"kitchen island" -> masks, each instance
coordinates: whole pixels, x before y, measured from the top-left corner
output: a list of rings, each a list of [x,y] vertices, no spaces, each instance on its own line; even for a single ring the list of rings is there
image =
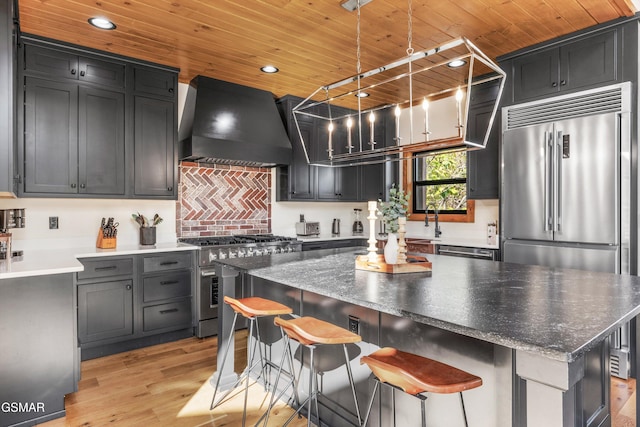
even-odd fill
[[[393,275],[354,270],[354,258],[363,250],[326,250],[247,259],[222,260],[218,267],[224,293],[233,292],[231,284],[240,276],[246,281],[251,293],[277,299],[292,306],[298,315],[317,315],[345,327],[349,326],[349,316],[357,318],[364,345],[355,351],[352,363],[359,381],[358,389],[364,403],[369,389],[365,373],[359,370],[359,356],[380,346],[393,345],[404,350],[418,352],[469,371],[483,377],[484,386],[469,393],[468,412],[472,425],[557,426],[610,425],[609,408],[609,368],[608,364],[609,336],[617,327],[640,314],[640,278],[636,277],[430,255],[433,268],[431,277],[420,273]],[[437,425],[446,425],[448,416],[457,416],[460,407],[432,398],[439,404],[430,409]],[[409,401],[401,413],[415,414],[418,409],[417,403]],[[438,415],[440,403],[445,406],[444,415]],[[222,340],[225,334],[224,325],[220,329]],[[330,383],[326,374],[322,383]]]

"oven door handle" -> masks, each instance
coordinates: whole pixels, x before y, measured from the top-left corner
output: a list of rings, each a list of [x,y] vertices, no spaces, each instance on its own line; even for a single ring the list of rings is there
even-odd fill
[[[215,276],[216,274],[215,269],[202,269],[200,273],[201,277],[208,277]]]

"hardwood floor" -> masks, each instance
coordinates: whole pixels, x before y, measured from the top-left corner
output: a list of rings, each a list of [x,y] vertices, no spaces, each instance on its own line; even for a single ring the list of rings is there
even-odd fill
[[[635,426],[636,408],[636,381],[632,379],[627,381],[612,377],[611,392],[611,403],[612,427],[630,427]]]
[[[44,427],[79,426],[88,427],[109,425],[122,426],[183,426],[187,427],[206,426],[240,426],[242,417],[243,393],[239,393],[213,411],[209,411],[213,388],[208,381],[216,366],[217,338],[204,339],[192,338],[82,362],[82,379],[79,384],[79,391],[66,397],[67,417],[40,424]],[[612,427],[635,427],[635,407],[636,380],[625,381],[612,377],[611,401]],[[253,425],[266,409],[268,402],[262,387],[254,384],[250,389],[247,425]],[[240,372],[246,363],[246,330],[236,334],[236,371]],[[272,412],[269,426],[280,426],[293,411],[281,402]],[[290,425],[294,427],[306,426],[306,419],[295,419]]]
[[[82,374],[78,392],[66,396],[65,403],[67,413],[66,417],[40,424],[44,427],[77,426],[87,427],[111,425],[122,426],[189,426],[240,426],[242,421],[243,393],[234,393],[234,397],[209,412],[213,389],[208,380],[215,370],[217,345],[217,338],[204,339],[192,338],[82,362],[81,366]],[[264,412],[269,402],[266,394],[261,386],[254,384],[250,389],[247,425],[253,425]],[[236,371],[240,372],[246,364],[246,330],[236,334]],[[281,402],[271,413],[269,426],[282,425],[293,411]],[[306,426],[306,418],[294,420],[290,425],[294,427]]]

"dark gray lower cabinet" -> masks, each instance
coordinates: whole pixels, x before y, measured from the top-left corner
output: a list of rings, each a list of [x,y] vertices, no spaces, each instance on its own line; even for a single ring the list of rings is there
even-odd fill
[[[78,285],[78,339],[81,344],[113,338],[130,337],[133,333],[133,280],[121,280],[82,285]]]
[[[194,273],[194,258],[191,250],[148,254],[80,259],[86,270],[77,273],[78,285],[77,309],[78,321],[78,339],[82,349],[82,359],[84,360],[194,335],[193,300],[195,282]]]
[[[3,406],[0,415],[0,425],[34,425],[65,415],[64,396],[77,390],[77,370],[78,366],[75,309],[75,287],[72,273],[0,280],[0,341],[2,348],[0,352],[0,400]],[[10,410],[12,405],[26,405],[27,410]]]

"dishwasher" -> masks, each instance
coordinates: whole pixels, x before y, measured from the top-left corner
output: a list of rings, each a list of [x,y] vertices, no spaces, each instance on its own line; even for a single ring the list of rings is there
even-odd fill
[[[436,247],[436,253],[440,255],[454,256],[459,257],[482,259],[497,261],[499,257],[499,249],[480,248],[439,244]]]

